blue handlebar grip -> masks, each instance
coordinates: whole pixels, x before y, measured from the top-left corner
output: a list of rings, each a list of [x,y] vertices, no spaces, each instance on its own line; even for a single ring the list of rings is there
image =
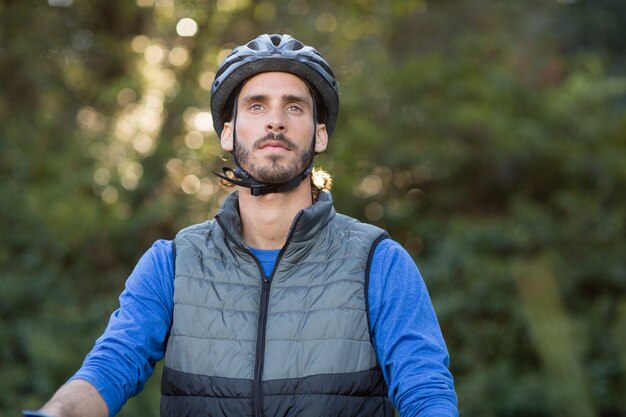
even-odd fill
[[[23,410],[22,412],[22,416],[25,417],[52,417],[47,414],[39,411],[29,410]]]

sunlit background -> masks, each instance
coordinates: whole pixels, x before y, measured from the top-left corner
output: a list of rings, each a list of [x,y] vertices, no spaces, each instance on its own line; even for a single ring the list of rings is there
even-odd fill
[[[75,371],[103,329],[134,264],[156,239],[172,239],[179,228],[211,218],[226,194],[211,172],[232,164],[213,131],[209,94],[216,69],[232,48],[263,33],[288,33],[320,50],[334,68],[341,89],[339,123],[326,154],[319,156],[316,164],[334,174],[333,198],[339,211],[387,229],[413,255],[427,282],[448,345],[462,416],[611,417],[626,415],[626,2],[607,0],[428,1],[424,0],[250,0],[8,1],[0,2],[0,236],[0,417],[39,406]],[[130,401],[120,416],[158,416],[160,366],[142,394]]]

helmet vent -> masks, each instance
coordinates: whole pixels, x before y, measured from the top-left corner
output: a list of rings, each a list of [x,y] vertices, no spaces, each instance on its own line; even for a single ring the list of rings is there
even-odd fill
[[[279,35],[273,35],[272,37],[271,35],[271,40],[274,45],[275,46],[279,46],[281,42],[282,39],[281,38]]]

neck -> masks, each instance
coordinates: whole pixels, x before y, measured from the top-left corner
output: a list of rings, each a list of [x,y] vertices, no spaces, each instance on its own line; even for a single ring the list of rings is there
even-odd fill
[[[249,245],[257,249],[281,249],[286,242],[288,233],[294,219],[298,212],[312,205],[311,184],[309,179],[304,179],[299,186],[289,192],[268,194],[260,196],[252,196],[247,188],[240,189],[239,196],[239,208],[241,219],[243,240]]]

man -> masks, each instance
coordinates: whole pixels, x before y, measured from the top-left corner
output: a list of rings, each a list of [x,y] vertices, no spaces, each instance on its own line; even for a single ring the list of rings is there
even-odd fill
[[[314,155],[324,151],[335,126],[338,110],[338,87],[332,71],[320,53],[287,35],[262,35],[245,45],[235,48],[218,70],[211,94],[211,109],[223,149],[234,154],[235,170],[225,169],[219,177],[237,186],[213,220],[182,230],[173,241],[158,241],[142,258],[128,280],[120,299],[120,308],[112,315],[107,329],[74,377],[39,411],[24,415],[75,416],[114,416],[128,398],[140,392],[158,360],[165,358],[160,415],[165,416],[393,416],[395,405],[403,416],[457,416],[457,409],[452,377],[448,369],[448,354],[424,282],[409,255],[382,230],[336,213],[328,191],[322,191],[310,181]]]

